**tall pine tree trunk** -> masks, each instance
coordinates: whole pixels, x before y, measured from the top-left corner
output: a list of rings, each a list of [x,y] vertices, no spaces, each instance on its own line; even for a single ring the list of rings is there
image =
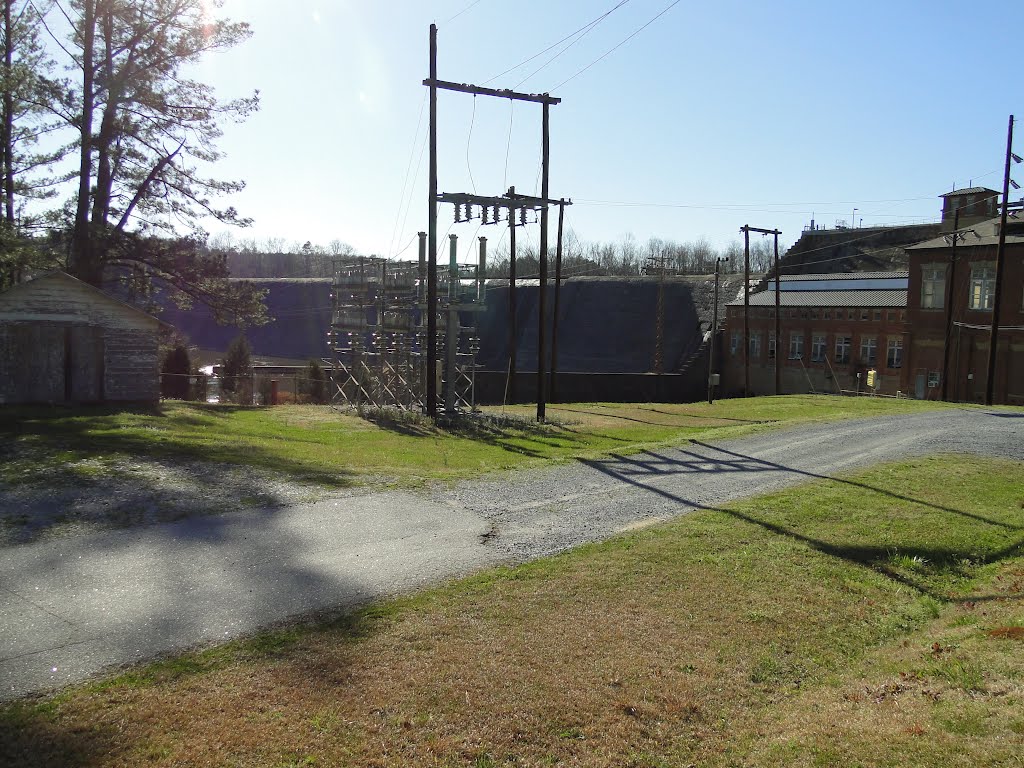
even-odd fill
[[[95,67],[93,59],[97,6],[101,0],[85,0],[83,5],[82,54],[82,103],[80,131],[80,165],[79,186],[69,265],[76,276],[97,286],[101,278],[101,271],[95,254],[89,216],[90,190],[92,175],[92,160],[93,146],[92,135],[95,77]]]
[[[4,203],[4,221],[13,227],[15,218],[14,209],[13,132],[14,109],[13,88],[13,29],[11,13],[12,0],[4,0],[4,76],[8,86],[4,90],[3,107],[2,144],[2,168]]]

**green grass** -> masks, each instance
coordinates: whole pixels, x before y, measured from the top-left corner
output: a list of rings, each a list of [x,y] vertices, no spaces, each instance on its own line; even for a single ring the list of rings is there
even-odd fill
[[[1012,765],[1024,747],[1024,463],[969,457],[918,458],[690,514],[678,520],[513,568],[500,568],[317,624],[302,625],[147,666],[40,701],[27,701],[0,709],[0,762],[13,767],[32,764],[98,766],[202,764],[268,766],[314,761],[313,765],[440,765],[975,766]]]
[[[585,404],[549,407],[551,423],[542,426],[529,422],[530,408],[487,409],[489,419],[470,421],[448,430],[437,428],[419,416],[361,418],[318,406],[245,407],[168,402],[152,409],[0,407],[0,445],[4,445],[0,481],[10,484],[51,485],[57,482],[90,483],[119,470],[120,464],[133,458],[184,459],[244,465],[333,487],[362,483],[414,484],[423,480],[456,478],[615,451],[631,451],[691,439],[736,436],[759,430],[817,421],[916,412],[941,406],[913,401],[819,396],[786,396],[681,405]]]

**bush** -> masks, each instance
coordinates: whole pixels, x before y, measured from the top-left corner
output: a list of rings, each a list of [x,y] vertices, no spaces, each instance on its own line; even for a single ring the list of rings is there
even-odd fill
[[[221,388],[227,399],[242,403],[250,404],[252,400],[252,379],[253,369],[251,355],[251,349],[244,334],[240,334],[229,346],[221,364],[222,383]]]
[[[185,400],[189,398],[192,367],[189,352],[186,346],[181,343],[177,343],[166,352],[161,363],[161,397],[166,398]]]
[[[307,397],[307,402],[322,404],[327,402],[327,376],[323,368],[316,359],[311,359],[298,383],[298,393]]]

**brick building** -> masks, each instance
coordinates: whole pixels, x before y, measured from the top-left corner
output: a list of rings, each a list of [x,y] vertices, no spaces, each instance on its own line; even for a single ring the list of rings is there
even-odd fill
[[[781,349],[777,361],[775,334],[775,283],[749,297],[749,363],[750,395],[775,394],[775,362],[780,364],[780,394],[867,390],[869,371],[875,371],[875,392],[889,394],[907,391],[907,377],[904,365],[908,272],[861,272],[857,273],[782,276],[779,286]],[[744,303],[742,297],[727,304],[721,370],[723,396],[742,395],[745,381],[744,332]]]
[[[943,357],[948,339],[950,358],[944,397],[949,400],[982,402],[985,396],[995,279],[995,263],[1000,223],[998,217],[966,225],[962,214],[955,240],[952,232],[908,248],[910,263],[908,325],[912,332],[907,364],[912,392],[918,398],[941,399],[943,395]],[[993,398],[994,402],[1024,404],[1024,212],[1016,211],[1007,221],[1004,269]]]

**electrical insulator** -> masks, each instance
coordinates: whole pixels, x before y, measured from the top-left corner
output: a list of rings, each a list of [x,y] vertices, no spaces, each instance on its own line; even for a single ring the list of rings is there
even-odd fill
[[[520,224],[524,226],[527,222],[527,213],[526,208],[520,208]]]
[[[489,217],[489,210],[487,206],[483,206],[481,212],[481,220],[482,224],[490,224]]]
[[[456,202],[455,207],[454,221],[458,224],[461,220],[461,204],[457,203]]]

